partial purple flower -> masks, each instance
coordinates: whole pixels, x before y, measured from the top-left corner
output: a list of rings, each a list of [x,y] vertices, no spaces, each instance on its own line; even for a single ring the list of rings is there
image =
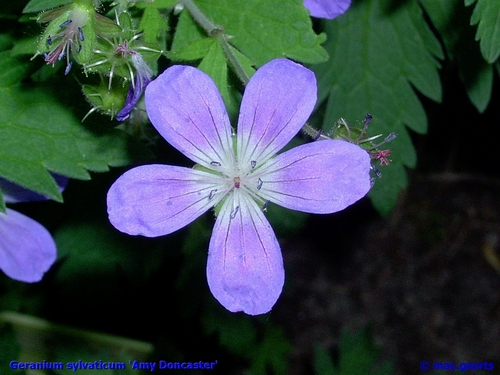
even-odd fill
[[[333,19],[346,12],[349,7],[351,3],[351,0],[304,0],[304,5],[310,12],[311,16],[318,18]]]
[[[14,210],[7,208],[6,213],[0,213],[0,269],[9,277],[16,280],[30,283],[40,281],[45,273],[55,261],[57,256],[56,246],[50,233],[40,224],[34,220]],[[0,178],[0,184],[5,202],[14,203],[25,201],[36,201],[48,198]],[[54,176],[61,190],[66,186],[68,179],[62,176]]]
[[[117,114],[116,119],[119,121],[123,121],[129,118],[131,111],[135,108],[145,89],[150,82],[153,76],[153,71],[138,52],[132,51],[131,59],[136,71],[135,77],[131,83],[124,106]]]
[[[327,140],[306,144],[276,155],[298,132],[313,110],[316,100],[316,79],[311,71],[286,59],[277,59],[261,67],[254,75],[247,86],[242,101],[237,134],[233,134],[222,98],[211,78],[199,70],[188,66],[172,66],[148,85],[145,96],[147,113],[153,125],[167,141],[197,164],[194,169],[165,165],[148,165],[135,168],[122,175],[109,190],[107,199],[109,219],[116,228],[126,233],[151,237],[169,234],[187,225],[215,205],[218,213],[209,246],[207,277],[211,292],[224,307],[233,312],[242,311],[251,315],[263,314],[271,310],[281,292],[284,281],[283,261],[277,239],[263,212],[270,201],[291,209],[312,213],[332,213],[343,209],[363,197],[370,189],[370,157],[366,151],[348,142],[336,140]]]

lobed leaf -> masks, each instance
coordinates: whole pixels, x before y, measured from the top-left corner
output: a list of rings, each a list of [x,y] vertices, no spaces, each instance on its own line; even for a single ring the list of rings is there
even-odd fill
[[[391,157],[393,162],[390,166],[381,168],[384,177],[378,180],[369,195],[374,205],[381,214],[388,214],[395,204],[398,192],[406,186],[406,178],[403,166],[414,167],[416,163],[416,154],[405,125],[417,133],[426,133],[427,121],[424,109],[412,87],[413,86],[426,96],[436,101],[441,101],[441,88],[436,57],[443,57],[442,50],[426,24],[421,10],[415,2],[406,2],[395,9],[389,9],[390,2],[386,0],[355,2],[346,14],[324,24],[328,37],[325,48],[332,57],[328,63],[312,66],[318,77],[319,103],[327,98],[326,112],[323,127],[326,131],[332,127],[335,121],[342,117],[352,121],[363,118],[366,113],[372,114],[374,119],[369,130],[372,135],[381,134],[386,135],[396,130],[398,137],[388,146],[392,151]]]
[[[230,39],[230,43],[251,60],[255,65],[260,66],[273,59],[283,57],[287,57],[303,63],[319,63],[327,60],[328,56],[325,50],[321,46],[325,39],[324,34],[318,35],[313,31],[310,17],[301,0],[276,0],[272,2],[264,0],[249,0],[239,3],[238,7],[234,7],[234,0],[221,0],[216,2],[205,0],[199,0],[195,2],[206,16],[216,24],[222,26]],[[180,18],[172,47],[173,51],[193,41],[193,37],[201,38],[206,35],[192,20],[188,20],[184,10]]]
[[[10,56],[10,51],[0,53],[0,67],[11,74],[0,75],[0,100],[3,108],[0,114],[0,137],[2,144],[0,151],[0,176],[31,190],[46,195],[55,200],[62,201],[62,197],[57,184],[48,171],[78,179],[90,179],[89,171],[103,172],[108,170],[110,166],[119,166],[128,164],[136,157],[143,156],[145,151],[134,144],[126,134],[118,130],[106,131],[84,127],[71,111],[60,103],[50,89],[42,86],[34,87],[19,82],[14,84],[14,80],[20,81],[27,68],[25,64]]]
[[[477,4],[476,4],[470,20],[471,25],[478,25],[476,36],[476,40],[480,40],[480,46],[481,52],[485,60],[490,64],[496,61],[500,54],[500,2],[497,0],[477,0]],[[466,0],[465,5],[470,5],[474,2]]]
[[[168,29],[168,25],[162,17],[159,10],[154,6],[154,2],[152,4],[146,7],[140,22],[139,29],[144,31],[144,39],[146,42],[153,43],[157,42],[161,32]]]
[[[493,67],[485,61],[481,54],[479,46],[476,42],[474,29],[470,25],[471,11],[463,4],[454,0],[442,0],[438,2],[431,0],[420,0],[420,2],[425,9],[433,24],[439,32],[443,40],[448,56],[457,62],[460,77],[467,91],[469,98],[479,112],[483,112],[486,108],[491,98],[493,82]]]

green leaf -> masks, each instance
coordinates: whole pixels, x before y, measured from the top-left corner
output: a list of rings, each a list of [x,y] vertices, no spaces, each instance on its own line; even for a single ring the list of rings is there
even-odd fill
[[[191,16],[188,11],[183,11],[180,15],[178,21],[172,44],[171,49],[171,53],[176,53],[179,49],[188,45],[194,42],[207,37],[205,33],[196,23]]]
[[[89,171],[103,172],[109,170],[109,166],[121,166],[132,162],[133,158],[140,156],[143,151],[124,133],[118,130],[93,129],[83,126],[70,110],[62,106],[49,87],[32,87],[13,82],[21,78],[26,69],[19,60],[7,56],[9,52],[0,53],[0,67],[2,72],[11,72],[0,76],[0,102],[2,106],[0,113],[0,139],[2,143],[0,150],[0,176],[29,189],[48,196],[56,201],[62,201],[62,197],[57,185],[47,170],[76,179],[90,179]]]
[[[481,52],[485,60],[489,63],[495,62],[500,54],[500,2],[497,0],[478,0],[472,15],[471,18],[471,25],[478,25],[476,40],[480,40],[480,46]],[[466,6],[472,3],[470,2],[466,2]]]
[[[371,325],[359,331],[356,335],[352,335],[345,331],[341,332],[338,372],[339,375],[364,375],[368,374],[379,375],[389,375],[393,373],[393,367],[391,363],[386,362],[380,366],[376,366],[376,361],[379,357],[379,350],[375,345],[374,346]]]
[[[174,51],[170,51],[165,54],[170,59],[176,61],[191,61],[200,60],[207,55],[214,44],[217,44],[217,42],[214,38],[206,37],[207,38],[198,39],[194,41],[190,42],[179,48]]]
[[[419,0],[423,6],[442,37],[449,56],[457,62],[460,77],[465,86],[470,100],[481,113],[485,110],[490,100],[492,91],[493,81],[493,71],[492,66],[485,61],[481,54],[479,47],[474,38],[475,31],[470,25],[471,10],[465,7],[462,3],[455,0],[442,0],[438,2],[431,0]]]
[[[332,57],[328,63],[312,66],[318,78],[319,103],[328,98],[323,128],[329,131],[337,120],[342,117],[351,121],[364,118],[366,113],[373,114],[373,119],[368,132],[373,135],[380,134],[387,135],[395,130],[399,136],[387,146],[392,150],[392,165],[380,169],[384,177],[377,180],[370,196],[376,208],[383,214],[388,214],[393,207],[400,189],[406,185],[403,166],[414,167],[416,163],[416,154],[405,125],[417,133],[426,133],[427,121],[425,112],[413,89],[412,85],[427,97],[437,101],[441,101],[441,86],[438,73],[439,65],[433,53],[439,57],[442,53],[424,20],[422,12],[416,3],[408,2],[396,9],[388,10],[388,0],[375,0],[354,3],[346,14],[332,21],[323,23],[328,36],[325,48]],[[376,192],[382,191],[392,194],[385,196]]]
[[[5,203],[1,189],[0,190],[0,213],[5,213],[6,211],[6,207]]]
[[[30,0],[23,10],[23,13],[34,13],[54,8],[71,3],[71,0]]]
[[[321,345],[316,345],[314,352],[315,361],[314,359],[314,366],[315,374],[328,375],[337,375],[334,364],[327,350]]]
[[[230,118],[235,118],[239,109],[239,102],[238,94],[232,88],[228,86],[228,69],[224,53],[220,44],[214,41],[208,52],[199,65],[198,68],[209,75],[214,81],[223,99],[226,106],[226,109]]]
[[[288,362],[287,359],[292,347],[290,343],[286,338],[282,328],[280,327],[274,326],[268,323],[265,326],[263,339],[257,344],[251,352],[252,365],[251,368],[251,373],[256,374],[264,374],[268,372],[266,370],[269,366],[272,370],[272,373],[279,375],[283,375],[287,373]]]
[[[153,6],[154,3],[145,8],[140,24],[139,29],[144,31],[144,41],[151,43],[157,42],[161,32],[168,29],[168,25],[162,17],[158,9],[154,6]]]
[[[209,0],[199,0],[195,2],[205,15],[215,23],[224,27],[225,32],[230,38],[230,43],[250,59],[258,66],[262,65],[275,58],[286,57],[305,63],[319,63],[327,60],[328,56],[325,50],[321,46],[325,39],[324,35],[317,35],[312,28],[312,23],[308,11],[304,8],[302,0],[276,0],[272,2],[265,0],[248,0],[239,3],[236,8],[233,0],[220,0],[215,3]],[[184,36],[176,34],[187,32],[193,36],[193,26],[188,30],[184,28],[177,29],[175,38],[188,39]],[[178,41],[173,47],[180,47]],[[189,26],[187,23],[181,26]]]
[[[10,375],[19,374],[19,370],[13,370],[9,364],[12,360],[16,360],[19,356],[21,352],[21,348],[18,342],[16,333],[10,325],[6,325],[1,316],[0,317],[0,373],[6,375]]]
[[[25,38],[17,40],[12,48],[11,55],[12,56],[16,56],[25,54],[30,55],[34,55],[37,51],[38,37],[27,37],[29,38]]]
[[[156,8],[159,9],[163,9],[173,7],[178,4],[178,1],[174,0],[156,0],[150,3],[145,1],[139,2],[135,5],[139,8],[146,8],[151,6]]]

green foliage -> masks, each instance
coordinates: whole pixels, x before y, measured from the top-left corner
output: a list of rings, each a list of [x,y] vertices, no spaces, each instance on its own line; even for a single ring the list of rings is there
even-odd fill
[[[49,9],[56,8],[56,7],[68,4],[72,1],[70,0],[30,0],[23,10],[23,13],[33,13],[43,11]]]
[[[474,38],[474,29],[468,24],[470,23],[471,11],[460,2],[453,0],[443,0],[438,2],[431,0],[420,0],[420,2],[430,17],[433,24],[439,32],[443,40],[448,56],[457,62],[461,80],[464,84],[471,102],[474,104],[478,111],[482,112],[486,109],[491,97],[493,82],[493,67],[484,60],[481,54],[479,47]]]
[[[380,363],[379,359],[380,355],[380,350],[374,346],[370,327],[367,327],[352,335],[345,331],[341,334],[339,349],[339,360],[335,365],[326,349],[319,345],[315,349],[315,361],[314,365],[316,374],[321,375],[391,375],[393,372],[393,365],[389,362]]]
[[[231,314],[226,311],[222,312],[218,309],[212,307],[207,310],[202,319],[203,326],[207,334],[217,334],[219,339],[220,344],[232,353],[246,359],[250,362],[250,373],[255,374],[266,374],[266,369],[270,367],[275,375],[287,374],[287,361],[286,359],[292,348],[290,343],[286,338],[282,329],[266,321],[262,324],[257,324],[253,319],[246,315]]]
[[[500,2],[496,0],[478,0],[471,17],[471,25],[478,25],[476,37],[476,40],[480,40],[480,46],[481,52],[485,60],[489,63],[495,62],[500,54],[500,34],[498,31],[500,27]],[[469,6],[476,1],[465,0],[465,5]]]
[[[93,129],[83,126],[70,109],[63,106],[50,87],[22,85],[19,81],[26,73],[29,68],[27,64],[9,56],[9,50],[0,54],[0,91],[0,99],[3,109],[0,115],[0,132],[2,136],[2,147],[0,151],[0,176],[29,189],[48,196],[57,201],[62,201],[62,197],[57,185],[48,171],[79,179],[90,179],[89,171],[102,172],[109,170],[109,166],[123,166],[147,154],[146,150],[135,143],[124,133],[118,130],[100,129]]]
[[[20,346],[17,342],[16,335],[14,331],[11,326],[3,324],[5,323],[0,321],[0,373],[3,375],[10,375],[19,374],[19,370],[15,370],[10,367],[9,364],[11,361],[19,357],[20,350]]]
[[[222,25],[232,44],[253,61],[256,65],[260,66],[273,59],[281,57],[288,57],[294,60],[305,63],[316,63],[326,61],[328,57],[325,51],[321,46],[325,39],[325,35],[317,35],[312,29],[312,23],[307,10],[303,6],[303,0],[276,0],[272,2],[264,0],[249,0],[240,3],[238,7],[234,7],[234,0],[221,0],[216,3],[209,0],[198,0],[197,5],[215,24]]]
[[[162,17],[159,10],[155,3],[147,4],[140,22],[139,29],[144,31],[144,39],[146,42],[153,43],[157,42],[158,38],[160,37],[161,33],[168,29],[168,25]]]
[[[316,63],[326,61],[328,56],[320,44],[325,40],[324,34],[318,35],[313,31],[311,21],[301,1],[295,0],[293,4],[288,0],[279,0],[272,3],[262,0],[248,0],[236,8],[231,0],[223,0],[218,2],[197,1],[196,3],[212,22],[218,25],[222,25],[225,33],[229,36],[230,49],[249,77],[253,74],[252,65],[260,66],[275,58],[286,57],[305,63]],[[227,52],[224,59],[219,58],[224,56],[217,52],[218,47],[212,47],[204,32],[187,11],[183,11],[179,19],[171,49],[168,55],[172,59],[180,61],[189,61],[201,59],[211,52],[209,60],[213,61],[216,52],[219,56],[217,63],[227,64]],[[211,69],[215,74],[212,78],[221,84],[220,76],[221,70],[226,68]],[[231,95],[227,92],[223,97],[231,110],[231,102],[227,98]]]
[[[335,121],[342,117],[351,122],[369,112],[374,117],[369,129],[370,135],[385,134],[396,131],[399,137],[390,144],[393,162],[390,166],[380,169],[384,177],[377,180],[369,195],[378,211],[386,216],[395,205],[398,194],[407,184],[404,166],[413,168],[416,164],[416,155],[406,126],[418,133],[425,133],[427,129],[427,121],[425,112],[412,87],[413,86],[426,96],[435,101],[441,101],[441,87],[438,72],[439,64],[436,58],[442,58],[443,54],[440,45],[426,24],[421,11],[416,3],[408,2],[404,6],[394,9],[389,8],[390,2],[385,0],[355,2],[346,14],[332,21],[323,24],[328,37],[325,47],[331,57],[330,62],[312,66],[318,77],[319,102],[328,99],[324,118],[323,129],[327,130],[333,127]]]

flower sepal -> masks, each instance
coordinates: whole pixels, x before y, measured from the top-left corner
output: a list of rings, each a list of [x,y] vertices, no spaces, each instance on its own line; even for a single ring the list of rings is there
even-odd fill
[[[92,105],[92,109],[87,114],[84,119],[92,113],[97,111],[110,116],[113,120],[125,103],[125,99],[128,89],[126,86],[118,84],[113,84],[111,88],[109,88],[107,83],[103,78],[98,86],[92,85],[82,85],[82,90],[88,102]]]
[[[341,139],[356,144],[366,150],[374,162],[376,160],[380,161],[380,166],[389,165],[391,161],[388,157],[391,153],[391,149],[380,149],[381,146],[394,140],[397,136],[396,132],[391,133],[380,142],[373,142],[382,136],[382,133],[371,137],[367,135],[368,127],[373,117],[368,113],[362,123],[362,127],[350,126],[346,120],[342,118],[336,121],[332,129],[325,134],[332,139]],[[382,177],[380,172],[372,163],[372,169],[377,176],[378,177]]]
[[[44,58],[47,64],[55,66],[56,62],[66,59],[66,69],[65,74],[69,73],[72,64],[71,57],[79,64],[84,64],[92,57],[96,36],[93,26],[95,11],[92,7],[83,6],[76,4],[70,4],[42,13],[38,18],[38,22],[43,23],[49,22],[40,39],[37,48],[36,56],[41,54]]]

